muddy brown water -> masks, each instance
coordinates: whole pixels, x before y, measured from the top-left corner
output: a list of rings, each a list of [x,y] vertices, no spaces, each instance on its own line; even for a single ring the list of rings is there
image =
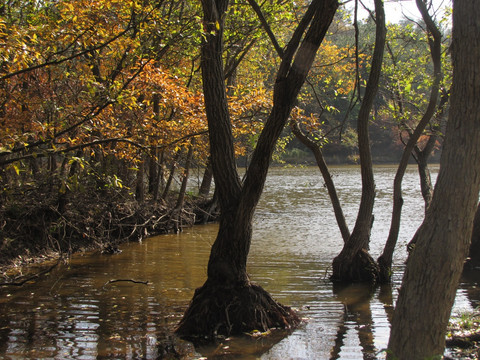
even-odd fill
[[[341,249],[342,243],[325,187],[316,168],[275,168],[270,171],[263,196],[255,215],[254,233],[248,267],[252,279],[271,292],[279,302],[298,308],[304,320],[300,327],[289,334],[278,332],[268,337],[231,338],[213,346],[194,348],[188,343],[175,339],[172,334],[196,288],[204,283],[209,250],[218,229],[215,224],[194,227],[176,235],[166,235],[147,239],[142,243],[123,244],[121,254],[109,256],[94,253],[74,256],[68,264],[59,266],[49,275],[19,288],[0,288],[0,359],[162,359],[165,347],[171,352],[171,342],[184,358],[249,359],[365,359],[384,358],[389,335],[390,319],[406,256],[405,247],[422,220],[423,206],[418,183],[418,176],[414,167],[408,169],[403,185],[405,201],[400,238],[395,257],[395,272],[393,285],[373,288],[364,285],[334,286],[328,280],[331,262]],[[377,166],[375,170],[377,193],[371,248],[372,256],[377,257],[388,234],[390,220],[392,188],[395,167]],[[360,196],[360,178],[358,166],[333,167],[334,178],[349,225],[353,227]],[[477,274],[470,274],[462,283],[458,293],[454,311],[470,310],[478,305]],[[112,280],[148,281],[148,285],[126,281],[108,282]]]

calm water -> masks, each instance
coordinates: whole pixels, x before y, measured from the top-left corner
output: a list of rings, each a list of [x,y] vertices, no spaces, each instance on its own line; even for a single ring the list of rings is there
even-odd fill
[[[333,287],[328,280],[331,261],[341,250],[342,242],[322,179],[317,168],[271,169],[264,194],[256,212],[254,236],[249,261],[249,271],[253,279],[273,294],[281,303],[298,308],[306,321],[286,338],[281,333],[265,339],[231,339],[217,346],[194,349],[187,343],[176,340],[176,348],[185,358],[272,359],[366,359],[383,358],[389,335],[389,321],[406,254],[405,246],[423,219],[423,202],[420,195],[416,170],[413,166],[408,171],[403,185],[405,202],[399,243],[395,257],[394,285],[371,289],[362,285],[354,285],[344,288]],[[172,339],[172,331],[180,319],[195,289],[204,283],[209,250],[217,230],[217,225],[205,225],[189,229],[178,235],[167,235],[149,239],[140,244],[125,244],[121,254],[111,256],[88,254],[75,256],[68,265],[57,267],[49,276],[20,288],[0,288],[0,359],[149,359],[162,358],[162,345]],[[374,225],[372,231],[371,253],[375,258],[380,254],[389,229],[394,168],[383,166],[375,168],[377,188]],[[338,167],[332,169],[349,225],[353,227],[360,196],[360,176],[358,167]],[[464,281],[458,293],[455,310],[470,309],[478,304],[480,298],[476,286],[477,278],[475,274]],[[132,282],[107,282],[120,279],[148,281],[148,285]]]

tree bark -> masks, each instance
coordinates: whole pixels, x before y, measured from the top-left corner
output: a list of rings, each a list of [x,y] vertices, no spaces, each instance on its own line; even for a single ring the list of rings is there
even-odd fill
[[[326,33],[338,6],[338,0],[313,0],[288,44],[278,72],[274,89],[273,107],[258,141],[242,186],[235,164],[232,130],[227,106],[222,57],[223,51],[223,23],[228,4],[226,0],[202,0],[204,15],[204,38],[201,61],[205,106],[209,129],[211,160],[221,211],[219,231],[211,250],[205,284],[195,292],[193,299],[177,329],[179,335],[189,338],[198,336],[212,338],[220,334],[227,335],[255,330],[266,330],[272,327],[288,328],[296,325],[300,319],[291,309],[275,302],[268,293],[259,286],[251,283],[245,269],[251,241],[253,215],[263,189],[270,161],[276,142],[284,127],[299,91],[313,62],[317,50]]]
[[[382,0],[375,0],[376,22],[376,36],[371,68],[363,100],[359,112],[357,124],[358,145],[361,165],[362,187],[361,201],[355,225],[349,239],[345,243],[341,253],[333,260],[331,280],[337,282],[361,282],[365,281],[376,282],[378,277],[379,271],[375,262],[367,252],[370,236],[370,232],[373,220],[373,210],[375,195],[375,187],[368,129],[370,114],[377,91],[380,77],[386,37],[385,14]]]
[[[434,68],[433,73],[433,81],[428,106],[422,118],[411,135],[405,147],[394,179],[393,202],[393,206],[391,224],[389,234],[382,254],[377,260],[380,270],[379,282],[389,282],[391,277],[391,271],[393,255],[398,238],[400,227],[401,213],[403,205],[402,188],[403,177],[413,150],[421,134],[434,115],[436,110],[439,92],[440,82],[442,78],[441,67],[441,43],[442,37],[440,32],[429,14],[426,6],[423,0],[417,0],[417,5],[427,26],[429,36],[434,37],[429,42],[431,55]]]
[[[452,45],[453,79],[450,114],[447,127],[445,143],[441,158],[441,165],[432,201],[424,221],[419,230],[417,242],[408,260],[393,319],[389,345],[388,359],[423,359],[443,356],[445,345],[445,333],[463,266],[469,248],[475,211],[477,206],[480,187],[480,76],[480,28],[477,23],[480,18],[480,2],[473,0],[458,0],[453,2],[453,41]]]

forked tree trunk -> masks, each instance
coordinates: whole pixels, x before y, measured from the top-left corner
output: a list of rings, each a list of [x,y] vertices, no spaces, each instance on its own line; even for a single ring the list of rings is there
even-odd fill
[[[433,198],[424,221],[419,230],[416,245],[409,257],[398,298],[394,315],[389,343],[388,359],[408,360],[442,358],[445,347],[445,335],[447,326],[464,262],[469,249],[475,212],[477,207],[480,188],[480,67],[480,28],[477,23],[480,18],[480,2],[476,0],[459,0],[453,2],[453,36],[452,45],[453,79],[450,113],[446,133],[446,137]]]
[[[202,71],[205,105],[209,129],[211,159],[221,211],[221,216],[218,235],[212,247],[207,272],[208,277],[204,285],[196,291],[191,303],[177,329],[179,335],[190,338],[198,336],[211,338],[221,334],[227,335],[258,330],[264,331],[273,327],[288,328],[296,325],[300,319],[291,309],[278,303],[261,287],[250,282],[246,269],[246,264],[251,242],[253,214],[262,192],[274,147],[288,118],[294,102],[312,64],[317,50],[326,33],[338,6],[338,0],[313,0],[288,44],[278,72],[274,90],[274,105],[259,139],[242,186],[235,164],[233,138],[226,99],[222,59],[223,49],[223,23],[228,4],[227,0],[203,0],[204,22],[204,42],[202,46]]]
[[[425,206],[425,214],[430,204],[433,196],[433,184],[432,184],[430,171],[428,165],[428,160],[433,153],[435,147],[440,137],[439,134],[442,128],[444,128],[443,123],[446,123],[443,119],[445,112],[446,106],[449,100],[449,91],[445,89],[442,89],[442,93],[436,114],[435,116],[437,124],[434,125],[433,134],[431,134],[425,146],[421,149],[416,145],[414,149],[414,156],[417,163],[420,180],[421,191]]]
[[[419,174],[421,191],[425,206],[424,207],[426,212],[431,202],[433,195],[433,186],[431,178],[431,174],[428,165],[428,160],[432,153],[437,139],[437,135],[430,135],[429,139],[425,147],[422,151],[417,147],[415,147],[415,157],[417,164]]]
[[[377,265],[368,253],[370,234],[373,218],[373,210],[375,195],[375,187],[368,129],[370,114],[377,91],[381,72],[386,36],[385,18],[383,0],[375,0],[376,22],[376,36],[371,68],[364,96],[359,112],[357,126],[358,145],[361,165],[362,187],[361,201],[355,225],[349,239],[345,243],[341,253],[333,260],[331,280],[337,282],[361,282],[365,281],[376,282],[379,272]]]
[[[418,167],[422,197],[423,197],[425,204],[425,214],[430,204],[433,196],[433,184],[432,184],[430,171],[428,165],[428,158],[432,155],[437,142],[440,140],[439,134],[444,127],[443,125],[444,121],[443,119],[445,112],[446,106],[449,100],[449,91],[445,89],[442,89],[442,93],[435,118],[436,117],[437,124],[435,125],[436,129],[432,129],[434,133],[429,136],[427,143],[423,149],[421,149],[416,145],[414,149],[415,157]]]
[[[390,281],[393,255],[398,238],[400,227],[401,213],[403,205],[402,186],[403,177],[413,150],[421,134],[434,115],[437,105],[440,83],[442,77],[441,70],[441,34],[434,22],[428,13],[427,8],[423,0],[416,0],[418,9],[420,10],[423,19],[427,25],[428,32],[434,38],[429,40],[430,50],[434,68],[433,81],[428,106],[422,118],[408,140],[404,150],[394,179],[393,206],[391,224],[388,238],[382,254],[377,260],[380,270],[379,281],[384,283]]]

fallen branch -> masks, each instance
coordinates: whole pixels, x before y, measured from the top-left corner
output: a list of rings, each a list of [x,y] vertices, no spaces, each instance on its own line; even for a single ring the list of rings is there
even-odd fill
[[[112,279],[108,281],[102,286],[104,287],[112,283],[119,282],[129,282],[142,284],[146,285],[150,284],[149,283],[148,279],[147,281],[136,280],[130,279]]]

